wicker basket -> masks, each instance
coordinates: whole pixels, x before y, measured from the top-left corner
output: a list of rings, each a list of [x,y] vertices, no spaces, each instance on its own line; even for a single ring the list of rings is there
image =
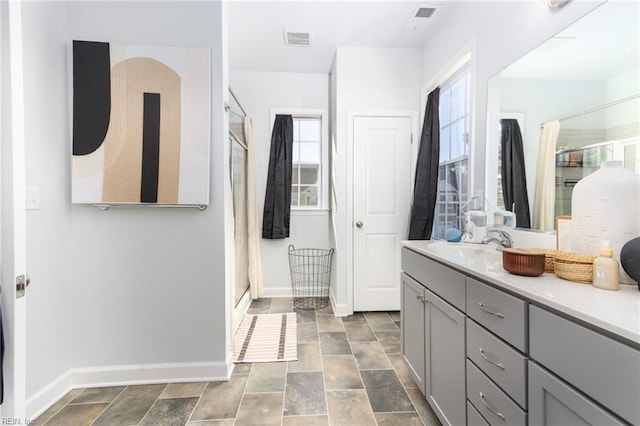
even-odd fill
[[[554,249],[538,248],[534,249],[534,250],[543,252],[545,255],[545,260],[544,271],[547,272],[551,272],[553,273],[555,271],[554,266],[555,256],[558,251]]]
[[[591,284],[593,279],[593,262],[597,256],[589,254],[587,254],[560,251],[555,252],[554,271],[557,276],[564,279],[575,282]]]

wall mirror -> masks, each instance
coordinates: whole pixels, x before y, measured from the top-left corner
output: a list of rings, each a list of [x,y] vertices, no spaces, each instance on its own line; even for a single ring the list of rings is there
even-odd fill
[[[503,167],[501,157],[503,136],[507,138],[516,122],[522,137],[525,191],[515,189],[517,200],[522,200],[521,194],[526,192],[530,214],[530,222],[527,226],[518,221],[518,226],[545,231],[553,230],[556,216],[571,215],[571,193],[576,183],[585,176],[596,171],[603,160],[622,160],[625,167],[640,172],[640,3],[608,1],[493,77],[489,82],[485,193],[492,206],[505,207],[505,198],[513,200],[514,188],[508,190],[513,194],[505,194],[502,187]],[[521,169],[521,162],[506,161],[507,173]],[[546,159],[542,162],[545,168],[538,172],[538,157]],[[541,154],[541,146],[552,150]],[[541,198],[536,188],[544,190]]]

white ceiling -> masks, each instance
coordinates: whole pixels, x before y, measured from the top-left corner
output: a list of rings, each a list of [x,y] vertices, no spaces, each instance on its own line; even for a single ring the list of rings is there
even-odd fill
[[[603,80],[638,68],[640,61],[640,1],[608,1],[536,49],[505,69],[501,74],[502,78],[525,79],[587,80]]]
[[[429,19],[433,21],[442,18],[446,12],[446,6],[439,2],[397,0],[393,1],[273,1],[253,1],[231,0],[228,4],[229,30],[229,69],[237,70],[270,71],[312,73],[328,73],[336,50],[338,46],[418,48],[423,46],[431,24],[424,29],[411,29],[406,26],[419,7],[437,7],[437,12]],[[283,29],[311,31],[311,47],[288,47],[283,44]]]
[[[424,45],[436,21],[447,19],[449,14],[454,12],[456,0],[418,1],[414,0],[370,1],[356,0],[338,1],[316,0],[228,0],[229,33],[229,69],[236,70],[317,73],[328,73],[337,47],[341,46],[418,48]],[[599,80],[637,68],[640,61],[640,2],[610,0],[526,56],[503,71],[502,78],[554,79],[559,80]],[[311,47],[288,47],[284,45],[283,29],[311,31]],[[419,7],[435,7],[437,11],[425,29],[410,29],[407,25]]]

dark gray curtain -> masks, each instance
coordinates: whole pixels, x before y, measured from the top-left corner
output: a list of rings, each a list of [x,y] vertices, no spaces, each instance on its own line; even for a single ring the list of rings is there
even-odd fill
[[[289,237],[291,194],[292,164],[293,130],[293,120],[291,115],[276,115],[272,133],[266,190],[263,217],[262,237],[268,239],[280,239]]]
[[[4,340],[3,329],[2,312],[0,307],[0,406],[3,402],[4,398],[4,383],[3,372],[4,350]]]
[[[505,207],[508,211],[513,211],[516,215],[516,226],[523,228],[530,228],[530,214],[527,190],[522,135],[517,120],[513,119],[501,119],[501,168],[503,196]],[[513,208],[515,203],[515,211]]]
[[[415,240],[430,239],[434,220],[434,213],[437,195],[440,140],[439,115],[439,96],[440,88],[438,87],[429,94],[426,106],[418,156],[417,160],[415,181],[408,240]]]

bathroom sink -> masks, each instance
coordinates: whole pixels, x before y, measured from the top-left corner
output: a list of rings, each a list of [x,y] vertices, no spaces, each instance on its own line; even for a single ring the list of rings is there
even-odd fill
[[[468,243],[451,243],[444,242],[440,243],[434,243],[427,246],[426,251],[454,263],[484,271],[489,271],[502,270],[502,252],[496,249],[495,244],[487,245]]]
[[[441,243],[434,243],[427,246],[426,250],[445,256],[463,257],[472,256],[484,256],[488,253],[496,252],[496,253],[500,254],[494,245],[488,245],[468,243],[450,243],[445,242]]]

